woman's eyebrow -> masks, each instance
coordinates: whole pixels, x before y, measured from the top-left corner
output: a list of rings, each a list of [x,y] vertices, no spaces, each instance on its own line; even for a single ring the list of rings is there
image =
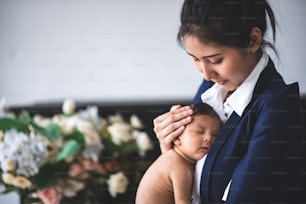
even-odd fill
[[[215,54],[204,56],[200,57],[202,58],[210,58],[215,57],[221,55],[221,53],[217,53]],[[195,58],[198,58],[196,57],[190,53],[188,51],[187,54]]]

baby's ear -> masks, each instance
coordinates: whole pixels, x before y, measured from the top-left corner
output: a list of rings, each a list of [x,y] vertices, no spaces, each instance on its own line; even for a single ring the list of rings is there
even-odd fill
[[[174,145],[181,145],[181,142],[179,137],[178,137],[173,141]]]

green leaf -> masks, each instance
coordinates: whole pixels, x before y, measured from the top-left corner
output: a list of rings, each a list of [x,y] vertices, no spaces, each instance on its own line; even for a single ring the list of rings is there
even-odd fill
[[[84,147],[86,143],[84,136],[80,131],[76,130],[74,130],[74,132],[66,137],[69,137],[74,140],[75,140],[79,143],[81,147]]]
[[[26,124],[30,124],[32,121],[31,117],[30,116],[27,112],[23,112],[18,116],[17,120],[22,123]]]
[[[51,123],[46,126],[47,127],[42,127],[36,123],[34,121],[27,112],[24,112],[20,114],[17,120],[21,123],[26,124],[30,124],[37,132],[51,141],[53,141],[61,136],[61,129],[57,124]]]
[[[61,150],[57,155],[55,158],[56,163],[57,162],[66,159],[68,157],[74,156],[78,154],[79,153],[81,149],[81,145],[75,140],[72,139],[67,141]]]
[[[61,128],[56,124],[51,123],[49,124],[44,128],[38,129],[37,131],[42,135],[46,137],[51,141],[53,141],[61,136]]]
[[[38,189],[43,189],[53,185],[58,180],[60,176],[63,176],[59,173],[61,169],[57,168],[61,165],[47,164],[43,166],[42,166],[39,171],[39,174],[36,175],[32,177],[32,181],[34,184]]]
[[[14,128],[15,129],[18,131],[27,133],[28,131],[27,125],[22,123],[15,119],[9,118],[0,118],[0,130],[4,131],[4,132],[6,131]]]
[[[121,155],[127,155],[131,153],[138,152],[138,147],[136,143],[132,142],[128,142],[121,144],[119,147],[119,151]]]

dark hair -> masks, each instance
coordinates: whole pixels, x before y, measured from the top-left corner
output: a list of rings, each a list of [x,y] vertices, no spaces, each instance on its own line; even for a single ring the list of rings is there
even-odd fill
[[[276,33],[275,29],[276,25],[274,14],[270,6],[266,0],[185,0],[182,7],[181,14],[181,23],[177,37],[178,42],[183,48],[183,37],[187,34],[197,37],[201,42],[209,42],[224,46],[240,48],[246,48],[249,44],[251,39],[249,35],[253,27],[257,27],[262,31],[263,37],[265,34],[267,29],[266,14],[268,15],[272,29],[273,35],[273,43],[275,40]],[[275,48],[272,43],[263,40],[262,47],[267,46],[276,52]]]
[[[190,106],[193,111],[192,118],[199,115],[207,115],[211,117],[215,118],[220,121],[221,124],[221,120],[218,114],[217,113],[209,104],[205,103],[197,103],[195,104],[191,104]]]

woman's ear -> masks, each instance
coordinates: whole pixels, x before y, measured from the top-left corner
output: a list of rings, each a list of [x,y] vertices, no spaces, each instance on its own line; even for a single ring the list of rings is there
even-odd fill
[[[174,145],[178,145],[177,146],[181,145],[180,137],[178,137],[173,141]]]
[[[251,31],[249,37],[250,35],[250,41],[249,45],[247,49],[250,53],[256,53],[261,46],[262,42],[262,34],[261,30],[257,27],[253,27]]]

